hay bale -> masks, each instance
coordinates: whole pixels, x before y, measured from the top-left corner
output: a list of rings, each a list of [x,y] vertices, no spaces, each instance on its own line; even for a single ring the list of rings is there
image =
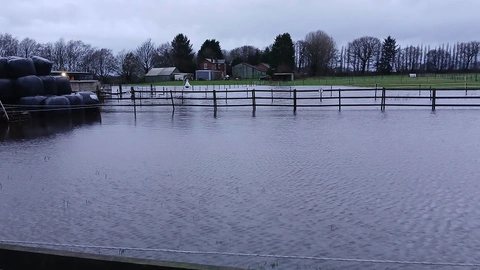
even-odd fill
[[[43,83],[41,79],[38,76],[32,75],[28,76],[26,76],[18,78],[19,79],[14,80],[15,93],[16,97],[20,98],[30,96],[44,95],[45,93]]]
[[[72,89],[69,78],[68,77],[60,76],[54,76],[57,86],[57,94],[60,95],[68,95],[72,93]]]
[[[97,95],[93,92],[89,91],[83,91],[77,93],[83,97],[83,101],[85,105],[94,105],[99,104],[99,100]]]
[[[11,79],[0,79],[0,101],[2,101],[4,103],[9,103],[15,98],[15,94],[14,85]]]
[[[20,98],[19,103],[20,105],[24,105],[25,107],[22,109],[29,110],[36,110],[41,109],[44,105],[47,98],[46,96],[32,96],[28,97],[24,97]]]
[[[50,75],[53,66],[53,62],[47,59],[37,56],[33,56],[32,58],[31,56],[32,61],[33,61],[37,76],[43,76]]]
[[[63,95],[69,100],[71,108],[71,109],[75,109],[75,107],[80,107],[84,105],[84,103],[83,96],[77,93],[75,93],[68,95]],[[79,111],[81,111],[80,109]]]
[[[36,75],[36,72],[34,64],[32,59],[12,56],[7,58],[7,73],[8,77],[12,79],[16,79],[22,77],[33,75]]]
[[[68,99],[64,96],[51,96],[46,98],[45,103],[45,109],[49,110],[51,110],[47,112],[53,115],[61,115],[70,112],[70,103]]]
[[[58,93],[57,83],[54,76],[40,76],[39,78],[42,80],[44,89],[45,95],[57,95]]]
[[[7,58],[3,57],[0,57],[0,79],[4,78],[8,78],[7,65],[8,61]]]

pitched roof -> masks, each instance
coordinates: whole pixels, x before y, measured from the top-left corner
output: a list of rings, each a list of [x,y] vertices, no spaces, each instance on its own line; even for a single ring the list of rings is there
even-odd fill
[[[167,76],[173,74],[176,69],[176,67],[166,67],[164,68],[153,68],[144,76]]]
[[[218,59],[206,58],[204,59],[210,62],[210,63],[214,63],[223,64],[225,63],[225,59]]]
[[[234,66],[235,67],[241,65],[248,66],[246,67],[252,68],[257,70],[259,69],[255,66],[249,64],[245,62],[241,62],[243,63],[240,63]]]
[[[270,68],[270,65],[266,63],[263,63],[263,62],[258,65],[264,65],[265,67]]]

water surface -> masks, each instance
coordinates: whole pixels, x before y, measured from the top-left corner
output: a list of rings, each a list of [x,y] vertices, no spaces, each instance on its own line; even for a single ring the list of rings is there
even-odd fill
[[[433,114],[428,110],[350,110],[340,112],[318,109],[300,109],[295,116],[289,108],[258,108],[254,118],[249,109],[221,108],[215,119],[210,108],[178,107],[173,115],[170,108],[140,108],[135,117],[129,108],[103,112],[100,119],[75,123],[33,123],[20,127],[0,128],[0,239],[52,243],[283,255],[393,260],[480,263],[480,207],[479,110],[440,110]],[[357,263],[212,255],[191,255],[155,252],[125,251],[122,255],[127,256],[260,269],[422,269],[438,269],[438,266]],[[72,248],[72,250],[119,255],[120,251]]]

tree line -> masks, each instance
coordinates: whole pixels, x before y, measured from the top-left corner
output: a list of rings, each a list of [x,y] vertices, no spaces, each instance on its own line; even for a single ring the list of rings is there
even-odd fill
[[[293,41],[289,33],[278,34],[271,45],[261,48],[249,45],[241,46],[228,51],[221,48],[220,42],[215,39],[207,39],[196,53],[188,37],[181,33],[177,35],[169,42],[156,44],[150,39],[143,42],[134,49],[121,51],[115,54],[109,48],[97,48],[80,40],[65,40],[61,38],[55,42],[39,43],[29,37],[19,40],[8,33],[0,34],[0,56],[14,56],[29,57],[36,55],[52,60],[54,64],[53,69],[91,73],[97,78],[104,81],[114,77],[120,77],[123,81],[133,82],[144,76],[151,68],[175,66],[182,72],[193,73],[205,58],[218,59],[225,59],[228,65],[227,73],[231,74],[231,67],[243,62],[254,66],[260,63],[267,63],[270,67],[269,73],[280,72],[295,72],[298,76],[357,75],[372,73],[382,74],[399,73],[475,72],[479,70],[478,58],[480,42],[476,41],[449,43],[438,46],[420,45],[399,46],[392,36],[381,39],[369,36],[358,37],[339,49],[333,38],[322,30],[309,32],[302,40]]]

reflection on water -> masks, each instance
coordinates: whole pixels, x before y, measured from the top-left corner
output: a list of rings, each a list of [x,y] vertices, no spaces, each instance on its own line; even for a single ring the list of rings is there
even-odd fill
[[[375,110],[355,110],[336,112],[329,110],[299,110],[295,116],[290,109],[258,107],[256,116],[252,118],[250,109],[221,108],[216,119],[210,108],[178,107],[172,117],[170,108],[138,108],[136,118],[132,112],[103,112],[100,120],[64,120],[56,122],[33,122],[20,126],[1,129],[0,156],[0,239],[105,246],[154,248],[202,251],[336,257],[387,260],[460,262],[480,262],[480,180],[479,110],[439,110],[433,115],[427,110],[390,110],[385,113]],[[439,269],[434,266],[385,264],[279,259],[269,258],[149,252],[128,250],[121,254],[127,256],[263,269]],[[73,250],[119,255],[119,250],[77,249]]]
[[[76,128],[80,128],[84,125],[101,124],[101,116],[100,112],[90,112],[86,113],[82,112],[66,116],[44,117],[40,117],[25,121],[19,122],[15,122],[7,124],[3,123],[0,126],[0,141],[19,140],[39,138],[67,132]]]

